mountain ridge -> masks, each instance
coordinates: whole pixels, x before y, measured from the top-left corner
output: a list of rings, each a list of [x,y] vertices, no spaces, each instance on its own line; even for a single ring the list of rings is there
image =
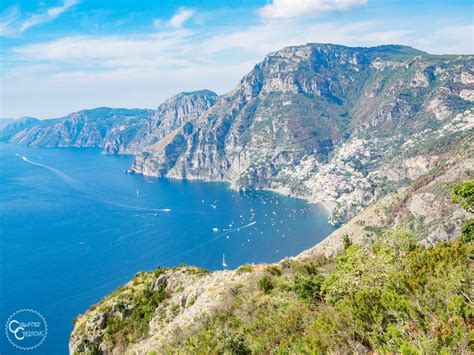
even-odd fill
[[[135,159],[129,171],[150,176],[230,182],[234,189],[267,189],[325,204],[330,212],[332,223],[344,223],[381,197],[429,170],[437,162],[434,148],[439,149],[443,141],[459,140],[472,129],[474,93],[474,56],[432,55],[407,46],[387,45],[372,47],[352,47],[330,44],[310,44],[287,47],[269,54],[238,82],[228,94],[218,95],[208,90],[180,93],[167,100],[144,117],[119,121],[107,126],[105,133],[97,134],[97,127],[80,126],[81,121],[70,127],[63,127],[57,131],[42,127],[27,127],[8,139],[21,144],[40,146],[97,146],[103,148],[105,154],[135,154]],[[75,134],[82,129],[86,130],[80,140],[68,139],[68,129]],[[57,139],[61,133],[67,139]],[[83,137],[96,137],[89,141]]]

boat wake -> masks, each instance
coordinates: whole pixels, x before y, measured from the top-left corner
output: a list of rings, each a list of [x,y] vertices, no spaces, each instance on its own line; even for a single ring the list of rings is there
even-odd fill
[[[19,157],[24,161],[29,164],[41,167],[50,171],[57,176],[63,181],[69,185],[74,189],[79,192],[83,193],[86,197],[95,201],[105,203],[112,206],[136,211],[153,212],[171,212],[171,208],[152,208],[136,206],[125,204],[118,202],[113,201],[106,199],[96,198],[100,193],[91,189],[86,187],[60,170],[49,165],[33,161],[29,159],[25,156],[18,154],[14,154]]]
[[[246,225],[231,229],[223,229],[223,231],[227,234],[231,233],[235,231],[239,231],[246,228],[250,227],[256,224],[256,221],[254,221]]]
[[[33,161],[24,156],[19,154],[14,154],[19,157],[24,161],[29,164],[41,167],[46,169],[52,172],[65,182],[77,189],[80,187],[78,182],[68,176],[61,171],[51,166]]]

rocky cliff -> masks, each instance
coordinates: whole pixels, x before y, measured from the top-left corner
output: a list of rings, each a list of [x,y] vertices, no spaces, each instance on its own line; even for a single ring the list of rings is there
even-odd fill
[[[127,144],[123,144],[122,131],[115,129],[114,128],[104,146],[104,152],[108,154],[121,153],[140,153],[147,147],[152,147],[165,136],[178,129],[186,124],[191,125],[199,115],[214,105],[217,98],[217,94],[208,90],[203,90],[192,92],[183,92],[170,98],[160,105],[153,113],[148,120],[142,122],[140,126],[131,136]]]
[[[203,112],[212,106],[217,98],[217,94],[207,90],[192,92],[183,92],[167,100],[155,110],[143,109],[99,108],[79,111],[57,119],[39,120],[31,118],[22,118],[12,122],[0,130],[0,140],[7,140],[27,146],[46,147],[90,147],[103,148],[104,154],[134,154],[142,151],[144,147],[151,146],[171,132],[187,123],[191,123]]]
[[[472,132],[472,95],[474,88],[473,56],[435,56],[404,46],[383,46],[372,48],[351,48],[334,45],[309,44],[302,46],[285,48],[269,55],[241,80],[234,90],[218,98],[216,103],[191,124],[184,125],[165,136],[158,144],[144,147],[132,166],[132,170],[146,175],[231,182],[235,188],[266,188],[324,203],[331,210],[333,223],[344,222],[385,194],[426,172],[436,160],[436,150],[443,146],[443,141],[456,140]]]
[[[18,119],[8,123],[0,129],[0,140],[13,140],[13,138],[17,133],[30,128],[40,122],[38,119],[30,117],[22,117]]]
[[[0,139],[6,139],[19,144],[38,147],[104,147],[107,141],[116,138],[120,133],[121,139],[124,145],[146,121],[150,119],[153,111],[144,109],[116,109],[103,107],[90,110],[84,110],[70,114],[63,118],[44,120],[33,120],[29,119],[26,124],[21,124],[22,121],[18,120],[10,124],[0,131]],[[11,132],[7,135],[3,132]]]

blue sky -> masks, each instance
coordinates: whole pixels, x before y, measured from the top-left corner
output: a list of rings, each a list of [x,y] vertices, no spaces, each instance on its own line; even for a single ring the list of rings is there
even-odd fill
[[[154,108],[168,97],[180,92],[208,88],[220,94],[230,91],[242,76],[268,53],[286,46],[315,42],[327,42],[355,46],[369,46],[392,43],[405,44],[436,54],[474,54],[474,6],[471,0],[432,1],[372,0],[272,0],[264,1],[236,0],[167,1],[137,0],[66,0],[20,1],[2,0],[0,14],[0,77],[0,117],[17,117],[25,115],[43,118],[58,117],[77,110],[101,106]]]

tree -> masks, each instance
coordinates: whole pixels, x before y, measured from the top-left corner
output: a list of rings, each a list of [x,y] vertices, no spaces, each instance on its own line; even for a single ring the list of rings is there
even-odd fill
[[[352,241],[349,236],[348,234],[344,234],[343,239],[343,245],[345,250],[352,245]]]
[[[474,178],[461,183],[455,184],[452,189],[452,203],[459,204],[462,208],[471,213],[474,213]]]
[[[471,213],[474,213],[474,179],[472,179],[467,181],[454,185],[452,191],[452,202],[460,205],[462,208]],[[461,231],[460,238],[462,242],[467,243],[474,240],[474,219],[471,218],[465,221],[461,227]]]

